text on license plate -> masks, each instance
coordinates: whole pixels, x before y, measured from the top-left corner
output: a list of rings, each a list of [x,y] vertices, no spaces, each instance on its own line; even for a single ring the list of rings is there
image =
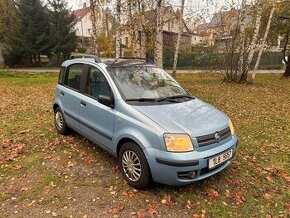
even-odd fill
[[[208,164],[209,169],[213,168],[223,163],[231,158],[232,158],[233,154],[233,149],[231,149],[219,155],[209,159],[209,166]]]

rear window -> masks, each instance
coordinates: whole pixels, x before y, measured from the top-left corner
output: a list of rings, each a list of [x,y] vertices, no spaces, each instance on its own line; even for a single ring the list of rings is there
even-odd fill
[[[58,80],[58,84],[61,84],[62,86],[64,79],[65,71],[65,67],[61,67]]]
[[[82,64],[75,64],[70,66],[68,66],[66,72],[66,76],[64,84],[65,85],[76,90],[80,90],[81,76],[82,76],[83,68],[84,65]]]

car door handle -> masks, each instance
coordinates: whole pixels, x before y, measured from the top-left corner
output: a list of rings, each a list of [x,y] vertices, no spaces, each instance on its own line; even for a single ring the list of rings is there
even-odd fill
[[[62,91],[60,91],[60,95],[63,96],[64,96],[65,93]]]
[[[84,101],[80,101],[80,103],[84,108],[86,106],[86,102]]]

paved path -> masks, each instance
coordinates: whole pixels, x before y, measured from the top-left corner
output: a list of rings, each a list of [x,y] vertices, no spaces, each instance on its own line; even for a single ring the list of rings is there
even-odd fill
[[[7,69],[0,69],[0,73],[5,71],[8,72],[6,71],[16,72],[14,71],[19,72],[24,72],[41,73],[50,73],[59,72],[59,68],[18,68],[16,69],[11,68]]]
[[[42,68],[23,68],[19,69],[0,69],[0,73],[6,71],[23,72],[42,73],[52,73],[59,72],[59,68],[46,68],[48,69]],[[195,74],[200,73],[221,73],[221,71],[215,70],[178,70],[177,73]],[[260,74],[264,74],[273,73],[280,74],[284,73],[284,70],[258,70],[257,73]],[[166,70],[166,72],[170,73],[173,71],[169,70]]]
[[[202,73],[220,73],[223,71],[217,70],[178,70],[177,73],[193,74]],[[284,73],[284,70],[259,70],[258,69],[257,74],[264,74],[275,73],[280,74]],[[166,72],[171,73],[172,73],[172,70],[166,70]],[[249,72],[251,73],[252,71],[250,70]]]

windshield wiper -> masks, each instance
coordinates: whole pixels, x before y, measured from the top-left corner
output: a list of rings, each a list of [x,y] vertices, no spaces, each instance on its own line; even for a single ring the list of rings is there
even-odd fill
[[[159,99],[151,98],[140,98],[136,99],[126,99],[126,101],[130,101],[145,102],[155,102]]]
[[[163,98],[158,99],[157,102],[164,101],[171,101],[175,100],[173,101],[178,102],[177,99],[184,98],[194,99],[196,98],[190,95],[177,95],[175,96],[171,96]]]
[[[194,99],[196,98],[190,95],[177,95],[175,96],[171,96],[163,98],[144,98],[132,99],[128,99],[125,101],[129,102],[133,101],[142,102],[160,102],[165,101],[176,102],[180,102],[176,99],[185,98]]]

